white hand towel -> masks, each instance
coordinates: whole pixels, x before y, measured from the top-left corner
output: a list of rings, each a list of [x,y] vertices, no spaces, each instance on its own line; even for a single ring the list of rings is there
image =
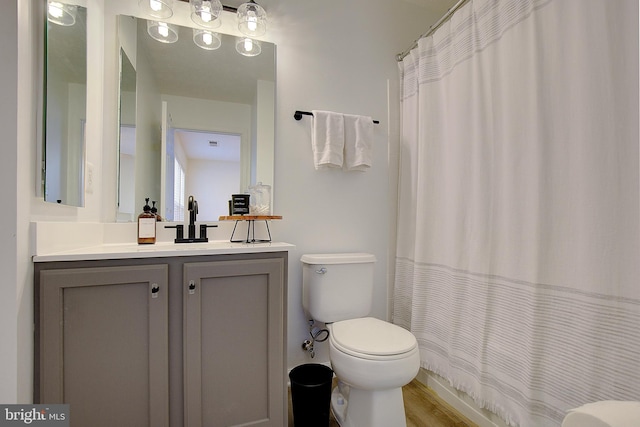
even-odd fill
[[[342,167],[343,163],[343,158],[345,135],[343,114],[325,111],[312,110],[313,116],[312,145],[314,157],[314,164],[316,169],[328,167]]]
[[[371,167],[372,163],[373,127],[373,121],[371,117],[365,116],[350,115],[344,114],[345,140],[345,162],[347,170],[354,171],[366,171]]]

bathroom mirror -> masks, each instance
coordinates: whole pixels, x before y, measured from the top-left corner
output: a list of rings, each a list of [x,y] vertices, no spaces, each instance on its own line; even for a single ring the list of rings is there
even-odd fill
[[[44,91],[44,102],[43,163],[44,201],[73,206],[84,206],[84,179],[85,145],[87,53],[86,44],[86,8],[57,2],[49,2],[49,17],[46,21]],[[63,18],[55,23],[57,14]]]
[[[120,127],[119,137],[118,180],[118,200],[119,212],[135,212],[135,206],[134,202],[135,194],[135,188],[129,184],[135,182],[135,164],[136,144],[135,137],[136,125],[135,121],[136,117],[136,72],[131,61],[122,47],[120,53],[119,119]],[[127,215],[125,219],[131,219]]]
[[[220,33],[221,45],[217,50],[205,50],[195,45],[193,28],[178,27],[178,41],[174,43],[161,43],[148,36],[146,19],[119,15],[119,36],[122,55],[128,56],[136,77],[135,94],[135,124],[131,127],[123,117],[125,107],[121,104],[121,129],[118,204],[118,221],[133,221],[140,212],[146,197],[155,202],[160,214],[167,221],[183,221],[185,201],[191,194],[198,202],[198,221],[217,221],[219,216],[228,214],[228,201],[233,194],[246,192],[249,185],[259,182],[273,185],[273,169],[275,84],[275,45],[263,41],[261,54],[254,57],[241,56],[236,50],[236,37]],[[131,170],[123,166],[123,140],[128,137],[136,140]],[[121,80],[127,76],[127,62],[121,59]],[[121,100],[128,97],[121,83]]]

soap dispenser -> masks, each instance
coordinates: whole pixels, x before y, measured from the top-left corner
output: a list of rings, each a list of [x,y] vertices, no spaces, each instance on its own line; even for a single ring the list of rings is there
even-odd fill
[[[151,212],[151,208],[149,205],[149,198],[145,198],[145,206],[143,207],[143,211],[138,217],[138,244],[154,244],[156,241],[156,224],[157,220],[155,215]]]
[[[162,217],[161,216],[158,212],[158,210],[156,206],[156,201],[152,201],[151,213],[155,216],[157,221],[159,222],[163,221]]]

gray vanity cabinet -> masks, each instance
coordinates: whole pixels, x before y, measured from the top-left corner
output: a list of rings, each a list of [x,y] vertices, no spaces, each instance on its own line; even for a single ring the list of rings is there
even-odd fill
[[[112,427],[117,426],[168,426],[168,265],[149,265],[136,267],[103,267],[48,270],[40,272],[41,295],[40,318],[40,402],[45,403],[70,403],[72,426]]]
[[[284,331],[283,281],[284,267],[281,259],[264,259],[249,263],[241,261],[190,263],[184,265],[185,289],[184,316],[185,426],[192,427],[240,426],[281,427],[286,424],[284,411],[285,399],[282,335]]]
[[[107,260],[36,263],[36,335],[34,403],[70,403],[71,427],[206,427],[250,425],[264,427],[286,426],[287,410],[285,345],[287,252],[270,253]]]

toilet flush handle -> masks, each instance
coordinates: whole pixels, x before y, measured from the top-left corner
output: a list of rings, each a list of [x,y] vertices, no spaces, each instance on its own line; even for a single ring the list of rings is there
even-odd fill
[[[316,270],[316,273],[319,274],[325,274],[327,273],[327,269],[324,267],[319,268],[321,269]]]

